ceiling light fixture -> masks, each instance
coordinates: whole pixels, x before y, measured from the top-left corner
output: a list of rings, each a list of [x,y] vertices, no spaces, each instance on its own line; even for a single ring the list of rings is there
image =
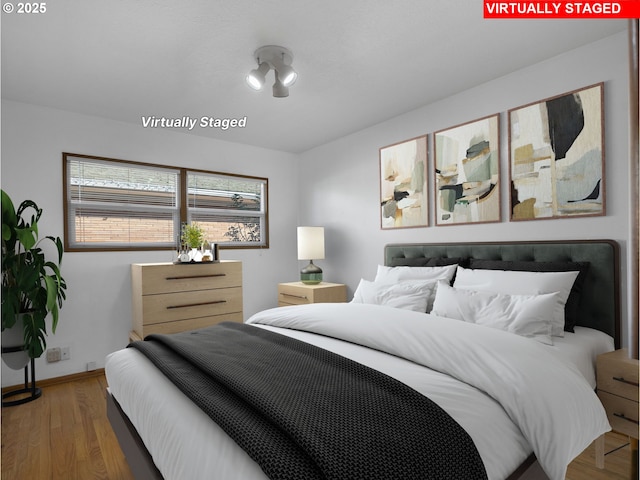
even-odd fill
[[[293,56],[290,50],[280,46],[269,45],[261,47],[254,52],[254,57],[258,64],[258,68],[251,71],[246,78],[247,83],[253,90],[261,90],[264,86],[266,74],[273,68],[275,77],[275,82],[273,86],[273,96],[278,98],[287,97],[289,94],[288,87],[295,83],[297,77],[297,73],[291,66]]]

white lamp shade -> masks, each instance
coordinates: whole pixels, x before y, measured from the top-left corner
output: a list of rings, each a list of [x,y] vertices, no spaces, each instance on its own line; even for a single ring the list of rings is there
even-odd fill
[[[325,257],[324,240],[324,227],[313,227],[305,226],[303,227],[297,227],[297,235],[298,257],[299,260],[309,260],[324,259]]]

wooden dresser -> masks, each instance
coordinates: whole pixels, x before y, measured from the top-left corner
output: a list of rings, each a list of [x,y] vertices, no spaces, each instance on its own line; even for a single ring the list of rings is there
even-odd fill
[[[639,412],[639,361],[629,358],[627,350],[623,349],[599,355],[597,359],[597,393],[607,413],[608,419],[613,430],[626,435],[635,440],[632,450],[637,449],[637,441],[639,434],[638,416]],[[596,465],[600,468],[604,468],[604,435],[596,441]]]
[[[278,284],[278,306],[284,306],[308,304],[318,303],[341,302],[346,302],[346,285],[324,282],[311,285],[300,282],[290,282],[288,283],[282,283]]]
[[[222,262],[187,264],[157,263],[131,264],[132,285],[133,329],[130,335],[130,340],[138,340],[151,333],[173,333],[205,327],[224,321],[243,322],[242,271],[241,261],[220,261]]]

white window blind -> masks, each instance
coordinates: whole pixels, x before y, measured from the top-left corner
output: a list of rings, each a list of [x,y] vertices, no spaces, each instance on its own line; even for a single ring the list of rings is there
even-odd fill
[[[205,230],[207,241],[224,245],[237,246],[263,246],[267,245],[266,224],[266,179],[225,175],[219,174],[187,171],[187,193],[188,221],[197,223]]]
[[[173,248],[176,244],[180,223],[180,205],[179,200],[180,170],[115,161],[85,158],[65,155],[66,189],[66,242],[71,249],[104,247],[109,248],[156,247]]]

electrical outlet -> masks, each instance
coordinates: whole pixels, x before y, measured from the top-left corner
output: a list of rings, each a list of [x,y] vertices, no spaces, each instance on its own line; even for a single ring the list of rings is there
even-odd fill
[[[91,361],[87,363],[87,371],[92,371],[96,370],[97,366],[95,361]]]
[[[61,360],[67,360],[71,358],[70,355],[70,347],[66,346],[68,347],[63,347],[59,350],[61,350]]]
[[[47,350],[46,359],[48,363],[50,363],[57,362],[61,360],[61,349],[56,347],[55,348],[51,348]]]

